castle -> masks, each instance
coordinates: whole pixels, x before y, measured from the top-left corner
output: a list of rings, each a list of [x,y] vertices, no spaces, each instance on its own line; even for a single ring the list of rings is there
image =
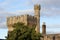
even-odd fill
[[[34,12],[35,15],[34,16],[25,14],[26,15],[15,16],[7,17],[7,21],[8,31],[9,32],[13,31],[15,29],[11,26],[15,23],[20,22],[25,23],[23,24],[33,27],[31,26],[36,25],[36,29],[35,27],[36,32],[40,32],[40,12],[41,8],[40,5],[34,5],[34,10],[35,14]],[[42,28],[42,36],[44,37],[41,37],[41,40],[60,40],[60,34],[46,34],[46,25],[47,24],[43,23]]]
[[[36,15],[32,16],[27,14],[19,16],[15,16],[7,17],[7,21],[8,31],[13,31],[14,28],[12,26],[14,23],[21,22],[25,24],[26,25],[31,26],[36,25],[36,29],[35,27],[36,32],[40,32],[40,5],[34,5],[34,9],[35,13],[34,14]]]
[[[46,34],[46,26],[45,21],[42,25],[42,36],[44,37],[41,37],[41,40],[60,40],[60,34]]]

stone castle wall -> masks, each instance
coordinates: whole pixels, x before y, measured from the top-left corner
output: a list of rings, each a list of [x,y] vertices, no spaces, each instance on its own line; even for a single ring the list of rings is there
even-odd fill
[[[40,5],[34,5],[34,13],[35,11],[34,16],[29,15],[25,15],[17,16],[7,17],[7,21],[8,31],[13,31],[13,29],[12,25],[15,23],[20,22],[24,23],[26,25],[31,26],[35,25],[36,27],[36,32],[40,32]]]
[[[35,15],[34,16],[31,16],[31,15],[11,16],[11,17],[7,17],[7,26],[8,26],[8,31],[13,31],[14,28],[12,26],[14,23],[21,22],[24,23],[25,25],[33,26],[33,25],[36,25],[36,29],[35,30],[36,30],[36,32],[40,32],[40,9],[41,9],[40,5],[34,5],[34,11],[36,12],[34,13]],[[43,33],[42,35],[43,35],[43,37],[41,37],[41,40],[60,40],[60,34],[49,34],[48,35],[46,34],[46,26],[45,25],[42,27]],[[44,35],[43,35],[44,34]]]
[[[8,17],[7,20],[7,25],[8,23],[7,27],[8,25],[8,30],[10,31],[14,30],[13,29],[12,25],[15,23],[20,22],[24,23],[26,25],[31,26],[36,25],[37,20],[34,16],[28,15],[20,15],[22,16],[18,16]]]

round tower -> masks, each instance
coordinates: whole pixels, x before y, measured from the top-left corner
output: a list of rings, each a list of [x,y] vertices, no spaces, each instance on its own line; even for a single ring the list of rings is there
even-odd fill
[[[42,34],[46,34],[46,26],[45,22],[43,22],[42,27]]]
[[[38,5],[34,5],[35,16],[34,14],[35,18],[36,16],[37,21],[36,30],[35,28],[36,32],[40,32],[40,9],[41,9],[40,5],[36,4]]]

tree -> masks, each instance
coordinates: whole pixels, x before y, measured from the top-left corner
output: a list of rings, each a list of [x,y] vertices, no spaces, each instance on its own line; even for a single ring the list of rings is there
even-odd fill
[[[35,26],[31,27],[27,26],[22,23],[18,23],[20,22],[16,23],[13,25],[14,30],[10,32],[7,38],[7,40],[40,40],[40,35],[41,37],[40,33],[36,33],[35,28]]]

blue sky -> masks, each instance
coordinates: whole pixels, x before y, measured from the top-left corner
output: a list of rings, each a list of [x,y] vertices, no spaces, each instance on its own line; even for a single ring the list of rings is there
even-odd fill
[[[4,39],[7,34],[7,30],[8,31],[6,24],[7,26],[6,21],[7,20],[6,17],[9,16],[14,16],[18,15],[27,14],[33,15],[34,11],[34,4],[40,4],[41,5],[41,9],[40,14],[41,12],[40,16],[41,14],[40,21],[40,26],[42,26],[42,23],[45,22],[46,22],[47,30],[46,28],[48,34],[49,33],[60,33],[59,29],[60,31],[60,0],[0,0],[0,36],[1,40],[3,37]]]

